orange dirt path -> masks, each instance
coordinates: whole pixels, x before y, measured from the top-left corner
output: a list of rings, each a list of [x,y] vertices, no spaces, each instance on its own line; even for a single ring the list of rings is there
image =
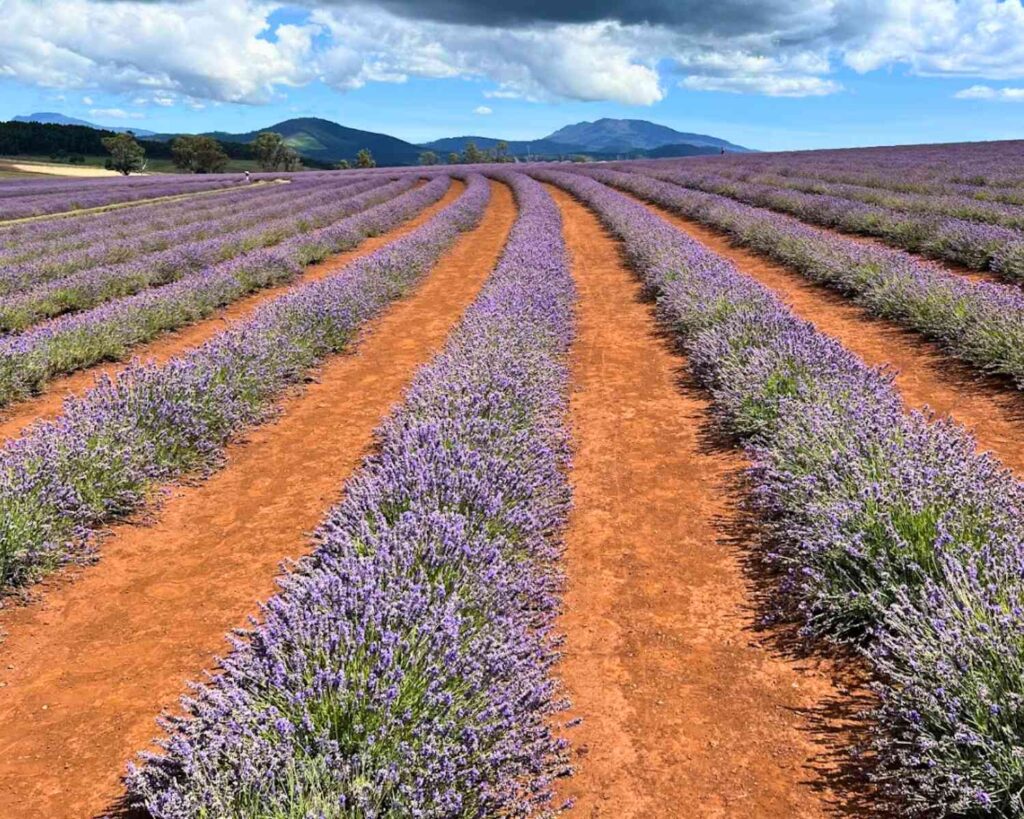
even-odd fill
[[[870,365],[889,365],[897,371],[895,385],[910,408],[928,407],[941,415],[948,415],[974,432],[982,449],[990,450],[1019,475],[1024,476],[1024,448],[1019,444],[1024,436],[1024,397],[1010,382],[981,375],[974,369],[944,354],[937,345],[894,323],[872,317],[868,312],[840,294],[806,279],[798,273],[745,249],[732,245],[726,235],[652,205],[646,205],[654,212],[716,253],[730,260],[738,269],[771,289],[799,316],[834,338]]]
[[[156,338],[130,350],[133,357],[162,363],[190,348],[195,347],[221,332],[230,324],[251,315],[260,305],[276,298],[298,285],[329,277],[353,261],[410,232],[427,221],[440,210],[457,199],[466,186],[462,181],[452,180],[452,184],[441,200],[393,230],[379,236],[365,238],[357,248],[336,255],[321,263],[309,266],[291,282],[258,291],[231,304],[200,321]],[[96,378],[102,375],[112,375],[124,369],[128,363],[117,362],[97,365],[51,380],[40,395],[0,409],[0,441],[17,436],[34,421],[53,418],[60,413],[65,399],[69,394],[80,394],[94,385]]]
[[[435,354],[496,263],[517,212],[510,189],[492,182],[493,198],[481,226],[461,238],[414,293],[397,303],[365,331],[354,354],[334,357],[322,368],[316,382],[284,401],[281,418],[252,432],[249,440],[229,447],[225,468],[196,486],[175,489],[151,525],[122,525],[102,547],[102,560],[70,582],[53,583],[40,603],[9,609],[0,621],[10,634],[0,648],[0,800],[5,816],[81,819],[104,811],[120,794],[120,778],[127,762],[157,734],[155,719],[162,708],[173,707],[186,682],[211,667],[213,654],[226,651],[225,632],[240,625],[273,590],[280,561],[308,550],[307,535],[340,495],[342,484],[372,447],[372,431],[410,382],[416,368]]]
[[[549,187],[562,211],[579,292],[577,337],[572,355],[571,417],[576,444],[572,476],[575,498],[566,541],[567,593],[560,628],[567,636],[563,660],[556,669],[573,704],[570,716],[583,716],[583,723],[569,732],[578,774],[559,784],[559,796],[576,798],[575,816],[621,819],[659,817],[755,817],[769,819],[825,816],[832,796],[817,770],[826,751],[801,714],[836,696],[829,663],[783,659],[755,629],[755,594],[743,572],[744,545],[730,540],[729,524],[736,521],[731,480],[746,464],[738,451],[708,442],[709,402],[699,391],[678,385],[683,361],[661,336],[651,306],[642,301],[641,286],[621,259],[619,245],[603,230],[596,217],[561,190]]]

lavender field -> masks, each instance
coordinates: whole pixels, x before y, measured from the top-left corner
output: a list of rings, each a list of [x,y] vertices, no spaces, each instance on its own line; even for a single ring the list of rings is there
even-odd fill
[[[744,816],[1024,817],[1024,141],[596,162],[490,163],[257,174],[163,175],[96,180],[0,181],[0,668],[0,798],[13,816],[290,817]]]

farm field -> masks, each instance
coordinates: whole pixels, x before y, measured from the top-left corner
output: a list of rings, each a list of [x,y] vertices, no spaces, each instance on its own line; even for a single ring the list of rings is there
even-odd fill
[[[0,178],[0,817],[261,817],[496,816],[667,817],[1024,816],[1024,141],[574,163],[499,163],[275,173],[80,179]]]

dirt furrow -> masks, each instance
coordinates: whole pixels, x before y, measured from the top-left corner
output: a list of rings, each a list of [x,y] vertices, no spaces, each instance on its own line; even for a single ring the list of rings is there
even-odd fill
[[[311,385],[284,401],[278,421],[252,431],[249,440],[228,447],[226,467],[198,485],[173,489],[152,522],[119,526],[103,545],[99,564],[46,584],[41,602],[3,612],[0,627],[9,633],[0,650],[0,800],[5,815],[23,817],[88,817],[104,811],[118,796],[125,763],[156,734],[155,718],[162,708],[173,707],[186,682],[211,666],[213,654],[227,650],[223,637],[272,592],[280,560],[302,554],[309,546],[305,537],[339,495],[340,487],[372,445],[372,431],[406,388],[416,368],[435,354],[496,263],[515,217],[514,199],[506,187],[492,182],[493,198],[481,226],[460,239],[413,294],[396,304],[362,334],[354,354],[331,358]]]
[[[836,339],[870,365],[889,365],[896,370],[896,385],[908,408],[928,408],[941,415],[948,415],[974,432],[982,449],[992,451],[1010,468],[1024,478],[1024,449],[1020,444],[1024,431],[1024,397],[1006,380],[980,375],[976,370],[944,354],[937,345],[891,322],[875,318],[851,301],[823,286],[809,281],[796,272],[740,247],[733,246],[726,235],[652,205],[645,206],[716,253],[730,260],[738,269],[771,289],[788,304],[794,313]]]
[[[465,187],[465,183],[455,179],[443,198],[397,228],[380,236],[366,238],[357,248],[334,256],[324,262],[307,267],[301,275],[289,283],[258,291],[225,307],[202,321],[161,336],[132,350],[132,357],[161,363],[205,341],[224,330],[230,324],[251,315],[261,304],[276,298],[298,285],[329,277],[353,261],[406,234],[423,224],[439,211],[457,199]],[[17,436],[33,422],[52,418],[59,414],[66,396],[83,392],[94,384],[97,377],[116,374],[127,366],[127,362],[113,362],[88,368],[51,381],[41,395],[0,409],[0,441]]]
[[[561,208],[579,290],[578,331],[572,359],[574,386],[570,409],[576,443],[572,478],[575,495],[566,548],[567,593],[560,627],[567,635],[564,658],[557,670],[583,723],[571,731],[577,775],[561,784],[561,796],[574,797],[582,817],[815,817],[825,815],[832,797],[826,781],[828,742],[806,717],[837,695],[829,663],[784,658],[755,627],[756,595],[744,572],[745,544],[738,532],[734,480],[746,464],[737,449],[713,442],[707,398],[682,379],[683,361],[660,335],[651,305],[643,302],[640,284],[621,259],[619,245],[602,228],[596,217],[561,190],[549,188]]]

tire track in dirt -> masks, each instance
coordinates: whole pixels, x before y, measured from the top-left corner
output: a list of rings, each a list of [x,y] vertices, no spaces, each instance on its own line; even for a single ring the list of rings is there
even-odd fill
[[[1023,479],[1024,475],[1024,397],[1008,380],[982,375],[975,369],[946,355],[939,346],[892,322],[876,318],[848,299],[822,285],[815,284],[796,272],[731,243],[727,235],[653,205],[642,203],[652,211],[714,252],[728,259],[742,272],[774,291],[795,313],[838,341],[871,366],[892,366],[897,371],[895,383],[907,406],[918,409],[928,407],[940,415],[948,415],[972,431],[983,449],[991,451]]]
[[[709,442],[710,402],[696,389],[678,384],[683,361],[660,335],[651,305],[643,303],[641,285],[622,260],[619,244],[604,231],[596,217],[559,188],[548,187],[561,209],[579,291],[577,336],[572,356],[571,416],[576,444],[572,477],[575,497],[566,544],[567,593],[560,628],[567,636],[563,660],[556,669],[573,704],[570,714],[584,719],[570,734],[578,774],[559,785],[560,797],[574,797],[581,817],[758,817],[762,819],[823,816],[833,798],[821,773],[827,751],[803,714],[838,696],[830,663],[789,660],[768,646],[769,637],[755,633],[755,594],[744,574],[745,546],[729,531],[736,522],[732,482],[745,463],[740,451]]]
[[[9,634],[0,649],[0,801],[6,815],[23,819],[92,816],[107,809],[120,794],[119,778],[127,761],[157,733],[155,719],[162,708],[173,707],[186,682],[211,666],[213,655],[228,649],[223,637],[273,592],[280,561],[309,550],[307,535],[339,496],[342,484],[372,447],[372,431],[408,385],[416,369],[438,351],[460,315],[476,295],[499,257],[517,212],[510,189],[492,181],[492,199],[480,227],[462,236],[414,292],[394,305],[363,332],[353,354],[333,357],[320,369],[317,381],[285,400],[278,421],[253,430],[248,440],[229,446],[225,467],[196,486],[174,488],[151,524],[120,525],[104,543],[99,564],[79,571],[73,582],[50,583],[42,601],[3,612],[0,624]]]
[[[358,247],[306,268],[300,275],[288,283],[260,290],[228,305],[206,318],[175,331],[162,335],[131,350],[131,357],[161,363],[212,338],[231,324],[249,316],[260,306],[303,284],[329,277],[354,261],[407,234],[426,222],[442,209],[456,200],[465,188],[465,183],[454,179],[444,197],[411,219],[383,235],[365,238]],[[40,395],[10,405],[0,410],[0,441],[17,436],[35,421],[51,419],[59,414],[68,395],[84,393],[103,375],[112,376],[129,366],[127,361],[95,365],[52,380]]]

